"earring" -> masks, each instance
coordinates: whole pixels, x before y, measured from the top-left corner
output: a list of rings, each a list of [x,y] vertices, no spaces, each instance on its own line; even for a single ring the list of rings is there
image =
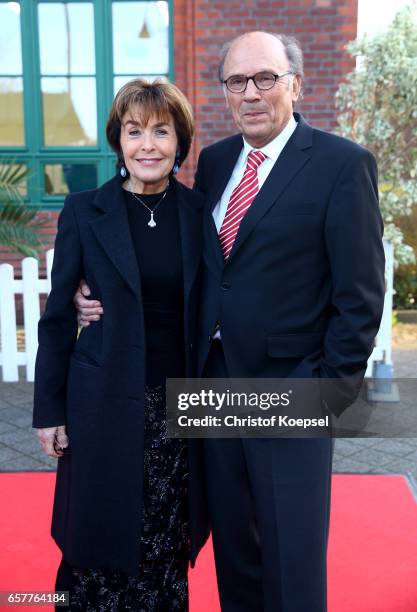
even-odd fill
[[[120,170],[120,174],[122,178],[126,178],[127,174],[127,171],[124,165],[121,165]]]
[[[178,172],[180,167],[179,159],[180,161],[180,153],[178,150],[175,157],[175,162],[172,170],[172,174],[175,176]]]

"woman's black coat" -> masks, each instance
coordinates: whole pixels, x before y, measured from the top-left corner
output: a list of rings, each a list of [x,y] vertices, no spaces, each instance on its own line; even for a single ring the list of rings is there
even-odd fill
[[[112,569],[135,576],[140,558],[140,536],[142,511],[145,357],[144,319],[139,271],[130,232],[120,178],[115,177],[98,189],[68,196],[59,219],[52,273],[52,289],[39,325],[39,346],[36,364],[33,426],[39,428],[66,424],[70,444],[63,457],[59,459],[52,525],[52,534],[67,561],[74,566]],[[199,196],[174,179],[174,189],[178,203],[184,282],[184,317],[187,375],[194,375],[195,320],[197,312],[198,274],[201,251],[201,228],[202,202]],[[200,473],[193,474],[198,461],[191,458],[200,451],[194,442],[190,447],[189,507],[191,532],[191,557],[192,563],[207,535],[206,512]],[[91,290],[91,297],[102,302],[104,313],[100,321],[92,323],[77,336],[77,323],[73,297],[81,278],[85,278]]]

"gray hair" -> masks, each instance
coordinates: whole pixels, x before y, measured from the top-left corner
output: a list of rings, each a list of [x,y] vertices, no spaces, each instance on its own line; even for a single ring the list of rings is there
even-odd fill
[[[282,43],[289,63],[290,69],[293,73],[298,75],[302,78],[304,77],[303,60],[303,53],[300,45],[297,39],[292,36],[267,32],[261,32],[273,36]],[[220,53],[220,62],[218,72],[219,79],[222,83],[224,79],[224,63],[229,50],[235,42],[249,34],[250,33],[245,33],[224,44]]]

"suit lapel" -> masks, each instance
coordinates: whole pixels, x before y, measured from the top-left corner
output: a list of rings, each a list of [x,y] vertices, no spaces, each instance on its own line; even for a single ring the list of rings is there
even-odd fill
[[[215,185],[215,189],[213,191],[209,190],[209,198],[208,205],[211,211],[213,210],[220,199],[224,191],[233,171],[238,158],[243,146],[243,140],[241,135],[237,135],[232,138],[228,139],[224,144],[223,150],[218,153],[218,159],[215,160],[214,165],[213,185]]]
[[[215,189],[207,192],[208,196],[205,209],[204,222],[204,240],[210,251],[207,258],[208,262],[215,261],[217,265],[223,268],[224,264],[224,259],[219,240],[216,226],[212,214],[226,187],[243,146],[243,138],[239,135],[236,136],[226,141],[223,151],[219,152],[219,157],[215,160],[212,185],[215,185]]]
[[[116,176],[104,185],[98,192],[94,203],[99,208],[103,210],[104,214],[90,221],[90,225],[97,239],[110,259],[139,301],[141,300],[140,276],[135,252],[133,246],[120,178]]]
[[[284,148],[269,174],[265,182],[240,224],[238,232],[231,252],[228,259],[228,263],[231,259],[241,247],[258,222],[277,201],[287,186],[310,158],[311,154],[309,150],[312,145],[312,128],[303,120],[301,116],[297,116],[298,120],[298,126]]]
[[[204,213],[204,240],[206,260],[209,265],[214,261],[217,267],[223,268],[224,264],[224,258],[222,253],[217,230],[213,217],[211,208],[206,205]]]

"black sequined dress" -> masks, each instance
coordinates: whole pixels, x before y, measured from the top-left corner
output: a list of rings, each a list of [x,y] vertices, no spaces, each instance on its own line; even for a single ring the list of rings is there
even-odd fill
[[[142,558],[136,577],[112,571],[71,568],[73,584],[70,606],[71,612],[186,612],[188,608],[188,592],[187,573],[189,548],[187,505],[187,449],[185,441],[166,438],[165,404],[164,387],[166,377],[182,377],[185,371],[183,313],[183,287],[181,249],[177,205],[170,188],[163,201],[159,204],[160,194],[139,196],[148,207],[154,210],[155,227],[149,227],[150,213],[131,193],[124,193],[132,238],[140,270],[146,340],[147,385],[145,391],[145,434],[143,512],[138,518],[142,523],[141,548]]]

